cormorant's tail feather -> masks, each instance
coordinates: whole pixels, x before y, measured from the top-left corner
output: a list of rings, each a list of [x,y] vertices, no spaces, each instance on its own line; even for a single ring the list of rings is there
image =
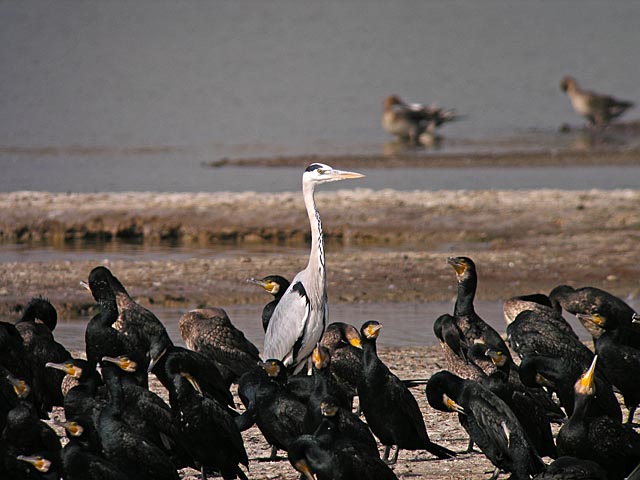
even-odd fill
[[[452,458],[456,456],[457,454],[451,450],[432,442],[430,442],[426,445],[425,449],[429,452],[441,459]]]

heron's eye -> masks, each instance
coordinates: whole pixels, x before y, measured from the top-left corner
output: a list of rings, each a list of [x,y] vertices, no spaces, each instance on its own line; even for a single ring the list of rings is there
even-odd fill
[[[317,169],[318,174],[323,175],[325,172],[325,170],[320,168]]]

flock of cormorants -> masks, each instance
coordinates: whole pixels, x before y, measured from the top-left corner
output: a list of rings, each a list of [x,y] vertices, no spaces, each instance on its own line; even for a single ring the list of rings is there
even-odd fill
[[[476,446],[495,466],[494,478],[507,471],[513,479],[626,479],[640,462],[640,435],[634,431],[633,417],[640,400],[640,326],[633,310],[620,299],[598,288],[559,286],[549,293],[514,297],[505,302],[506,341],[474,311],[477,270],[470,257],[449,258],[459,287],[453,315],[444,314],[433,323],[448,368],[423,381],[400,380],[377,355],[376,342],[383,325],[371,320],[359,328],[340,322],[329,324],[310,358],[312,374],[295,374],[280,359],[261,359],[259,352],[220,308],[192,310],[179,319],[180,332],[188,348],[175,346],[155,314],[135,302],[107,267],[94,267],[86,284],[100,310],[88,323],[85,334],[86,358],[75,358],[52,337],[58,320],[55,308],[44,298],[32,298],[17,323],[0,322],[0,479],[177,479],[179,468],[192,467],[207,475],[246,479],[249,462],[241,432],[256,424],[272,448],[272,460],[281,449],[304,479],[396,479],[392,467],[401,449],[426,450],[442,460],[457,454],[430,440],[420,408],[410,388],[426,383],[426,398],[433,409],[456,413],[469,438],[468,453]],[[595,354],[584,345],[562,315],[563,310],[575,314],[593,336]],[[289,282],[284,277],[272,276],[256,281],[278,301]],[[168,392],[169,404],[148,389],[148,373],[153,373]],[[53,421],[65,429],[66,444],[46,422],[55,406],[65,409]],[[244,411],[238,412],[229,387],[236,382]],[[263,308],[263,325],[266,331],[274,305],[272,301]],[[623,424],[619,393],[629,413]],[[561,424],[554,439],[551,423]],[[376,438],[385,448],[381,459]],[[547,467],[541,457],[556,459]],[[354,397],[358,397],[358,412],[353,412]]]
[[[515,479],[640,479],[640,435],[634,430],[633,417],[640,400],[640,319],[625,302],[598,288],[558,286],[547,295],[537,293],[511,298],[505,302],[506,340],[474,311],[474,301],[478,280],[475,263],[468,257],[449,257],[459,286],[453,314],[444,314],[433,323],[448,368],[426,379],[400,380],[378,356],[376,342],[383,326],[375,320],[365,322],[359,329],[346,323],[327,323],[325,262],[321,223],[313,195],[316,184],[363,176],[315,163],[303,173],[303,192],[312,234],[309,264],[289,282],[279,275],[252,280],[275,297],[261,312],[265,336],[264,358],[221,308],[196,309],[183,315],[178,324],[187,349],[175,345],[156,316],[133,300],[121,282],[104,265],[93,268],[84,286],[91,292],[98,310],[85,329],[85,358],[75,358],[53,338],[58,312],[45,298],[32,298],[17,323],[0,322],[0,479],[123,480],[178,480],[178,470],[189,466],[200,471],[203,480],[213,473],[227,479],[246,479],[249,461],[241,433],[255,424],[272,447],[271,460],[283,449],[303,480],[396,480],[393,468],[400,450],[426,450],[441,460],[454,457],[457,453],[430,440],[420,407],[410,388],[426,384],[426,399],[433,409],[457,413],[459,422],[469,436],[468,453],[476,445],[495,467],[493,478],[506,471]],[[595,353],[583,344],[561,313],[574,313],[593,337]],[[64,415],[53,414],[54,421],[65,431],[66,444],[46,422],[55,406],[64,408]],[[168,403],[149,389],[150,372],[168,392]],[[235,383],[243,409],[238,412],[230,387]],[[629,412],[624,424],[618,393]],[[554,438],[550,423],[562,424]],[[555,459],[547,467],[541,457]],[[385,447],[381,459],[377,441]],[[356,395],[358,411],[353,410]]]

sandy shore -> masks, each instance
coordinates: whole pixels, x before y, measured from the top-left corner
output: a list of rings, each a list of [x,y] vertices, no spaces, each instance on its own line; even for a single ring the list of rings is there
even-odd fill
[[[636,261],[640,236],[640,191],[568,191],[546,190],[516,191],[377,191],[353,190],[317,193],[317,205],[322,214],[326,244],[329,295],[332,302],[423,302],[451,299],[454,278],[445,258],[449,255],[468,255],[477,262],[480,278],[478,299],[496,300],[537,291],[546,292],[558,284],[594,285],[626,298],[640,295],[640,264]],[[151,305],[195,307],[205,305],[257,304],[266,302],[265,294],[244,280],[276,273],[291,278],[307,261],[308,223],[299,193],[266,194],[244,193],[184,194],[131,193],[109,194],[62,194],[17,192],[0,194],[0,240],[4,242],[44,241],[55,245],[92,239],[133,240],[158,245],[166,240],[192,246],[227,245],[233,249],[263,245],[299,246],[301,253],[278,256],[248,253],[187,260],[108,261],[108,254],[96,254],[95,260],[0,263],[0,316],[13,318],[30,296],[47,295],[65,316],[71,317],[92,307],[91,299],[76,286],[96,265],[106,263],[138,300]]]

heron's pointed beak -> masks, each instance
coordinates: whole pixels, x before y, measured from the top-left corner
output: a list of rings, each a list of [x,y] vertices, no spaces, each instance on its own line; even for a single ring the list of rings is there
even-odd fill
[[[307,480],[316,480],[315,476],[311,471],[306,461],[307,460],[302,459],[298,461],[293,465],[295,469],[303,474]]]
[[[49,471],[52,462],[40,456],[35,455],[31,456],[22,455],[18,455],[16,458],[21,461],[31,464],[34,468],[40,472],[45,473]]]
[[[360,173],[348,171],[338,170],[335,169],[331,171],[331,175],[334,180],[353,179],[365,177],[365,175]]]

